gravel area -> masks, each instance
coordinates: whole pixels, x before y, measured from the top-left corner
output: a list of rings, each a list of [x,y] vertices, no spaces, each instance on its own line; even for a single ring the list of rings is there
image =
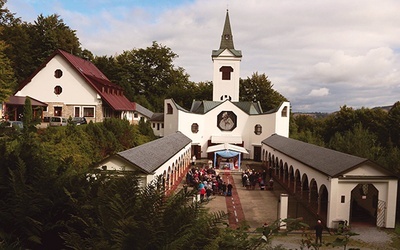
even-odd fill
[[[392,245],[392,241],[394,237],[399,237],[394,234],[393,230],[389,229],[380,229],[372,227],[355,227],[352,231],[359,234],[359,235],[351,237],[346,249],[376,250],[395,250],[400,249],[400,246],[396,247]],[[280,245],[287,249],[300,249],[301,241],[302,237],[301,234],[289,234],[288,236],[284,236],[274,237],[272,240],[272,246],[276,246]],[[345,249],[341,247],[321,246],[319,249],[331,250],[338,249]],[[323,241],[328,239],[328,234],[323,235]],[[336,236],[329,236],[329,240],[333,240]]]

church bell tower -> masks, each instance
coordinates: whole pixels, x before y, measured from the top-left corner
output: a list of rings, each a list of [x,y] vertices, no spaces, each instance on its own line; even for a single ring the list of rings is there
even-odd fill
[[[240,65],[242,54],[240,50],[235,50],[233,41],[233,37],[231,29],[228,9],[226,15],[225,22],[221,38],[220,49],[212,51],[213,69],[213,101],[222,101],[229,100],[233,102],[239,101],[239,85],[240,69]]]

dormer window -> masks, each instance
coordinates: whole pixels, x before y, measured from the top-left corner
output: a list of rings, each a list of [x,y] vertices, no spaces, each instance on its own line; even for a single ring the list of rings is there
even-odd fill
[[[229,66],[225,66],[221,67],[219,71],[222,72],[222,80],[231,80],[231,72],[233,72],[233,68]]]

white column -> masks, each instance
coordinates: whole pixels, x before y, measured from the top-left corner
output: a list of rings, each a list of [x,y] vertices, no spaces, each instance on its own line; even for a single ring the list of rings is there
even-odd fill
[[[279,217],[280,221],[287,219],[288,209],[288,194],[282,194],[280,195],[279,212]],[[286,229],[286,224],[281,222],[281,226],[280,224],[281,229]]]

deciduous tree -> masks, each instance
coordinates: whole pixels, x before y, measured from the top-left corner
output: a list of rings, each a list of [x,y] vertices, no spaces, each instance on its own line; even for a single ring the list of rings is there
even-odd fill
[[[273,85],[272,83],[265,74],[259,74],[256,71],[251,77],[247,77],[247,79],[240,79],[240,101],[248,101],[255,102],[259,101],[264,111],[267,111],[278,107],[283,101],[288,101],[285,97],[275,90],[273,89]]]

